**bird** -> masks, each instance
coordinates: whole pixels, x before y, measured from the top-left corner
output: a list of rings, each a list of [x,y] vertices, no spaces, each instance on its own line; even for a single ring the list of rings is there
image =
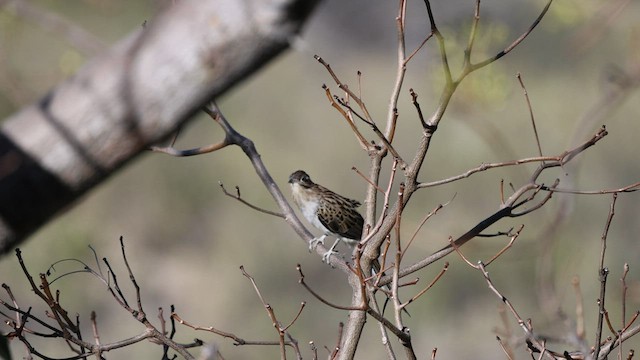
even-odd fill
[[[319,242],[323,244],[326,236],[336,236],[337,239],[328,251],[322,256],[323,262],[328,263],[332,255],[338,253],[334,249],[341,240],[351,247],[357,245],[362,237],[364,222],[363,216],[356,209],[361,205],[359,201],[347,198],[313,182],[310,177],[305,171],[297,170],[291,174],[288,181],[291,187],[293,200],[309,223],[324,233],[320,236],[315,238],[309,243],[309,251],[316,247]],[[371,264],[372,275],[376,274],[382,269],[378,260],[374,259]],[[389,298],[387,298],[383,307],[383,312],[388,302]],[[390,291],[391,287],[387,284],[385,288]],[[407,309],[403,308],[404,312],[409,315]]]
[[[293,200],[309,223],[321,231],[322,235],[313,239],[309,244],[309,250],[314,249],[319,242],[323,244],[326,236],[334,236],[338,238],[331,247],[323,256],[323,261],[328,263],[331,256],[336,253],[335,248],[341,240],[351,247],[355,246],[362,238],[364,219],[357,209],[361,204],[359,201],[347,198],[313,182],[310,177],[305,171],[297,170],[291,174],[288,181],[291,187]]]

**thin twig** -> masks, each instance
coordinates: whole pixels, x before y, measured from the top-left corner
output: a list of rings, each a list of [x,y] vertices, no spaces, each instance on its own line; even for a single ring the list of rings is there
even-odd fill
[[[226,196],[233,198],[245,205],[255,210],[266,214],[271,215],[276,217],[285,218],[284,214],[264,209],[250,203],[242,198],[241,195],[240,190],[238,186],[236,186],[236,193],[235,195],[227,191],[223,184],[220,180],[218,183],[221,189]]]
[[[396,18],[397,52],[396,75],[389,101],[387,113],[387,120],[384,134],[381,138],[383,141],[388,140],[388,145],[393,142],[394,137],[397,124],[398,111],[397,106],[407,69],[406,64],[405,27],[407,0],[400,0],[399,5],[398,14]],[[394,149],[390,147],[387,149],[397,158],[401,158]]]
[[[413,50],[409,56],[408,55],[405,61],[405,66],[409,63],[414,56],[420,51],[427,42],[429,39],[433,37],[433,33],[431,33],[427,35],[427,36],[416,49]]]
[[[302,271],[302,266],[299,264],[297,264],[296,269],[300,275],[298,282],[317,299],[323,303],[333,308],[341,310],[354,311],[365,311],[367,307],[350,307],[334,304],[328,301],[321,296],[317,293],[306,283],[304,279],[305,277]]]
[[[427,127],[427,124],[424,119],[424,116],[421,109],[420,105],[417,100],[418,97],[417,92],[416,94],[412,88],[408,91],[410,91],[410,95],[412,99],[412,103],[416,109],[417,114],[420,121],[424,129],[425,128]]]
[[[626,324],[626,300],[628,287],[626,281],[626,277],[629,271],[629,266],[626,262],[623,267],[623,272],[621,278],[621,322],[623,329]],[[619,358],[622,358],[623,347],[620,343],[619,350]],[[617,335],[619,337],[624,330],[620,330]]]
[[[369,179],[359,170],[354,166],[352,168],[353,172],[354,171],[370,185],[376,188],[379,192],[384,194],[386,192],[382,189],[376,184]]]
[[[218,143],[190,149],[180,150],[173,147],[173,144],[167,147],[157,146],[151,146],[148,150],[161,153],[177,157],[184,157],[200,155],[217,151],[231,144],[229,143],[226,139]]]
[[[406,246],[403,250],[403,252],[402,256],[405,256],[404,255],[411,245],[421,229],[424,225],[430,218],[438,213],[438,211],[450,204],[455,198],[455,194],[450,200],[443,204],[439,204],[430,212],[426,215],[425,216],[417,227],[409,241]]]
[[[598,195],[618,193],[626,193],[635,192],[640,190],[640,182],[638,182],[619,188],[612,189],[592,190],[572,190],[568,189],[556,188],[552,190],[543,185],[540,190],[548,191],[552,191],[558,193],[564,193],[584,195]]]
[[[604,265],[605,260],[606,246],[607,238],[611,223],[615,214],[615,206],[617,198],[617,193],[614,193],[612,199],[609,212],[601,238],[601,250],[599,266],[598,270],[600,283],[600,294],[598,300],[598,305],[599,311],[598,318],[598,322],[596,330],[596,338],[594,354],[597,358],[600,353],[604,317],[606,309],[605,306],[606,284],[607,278],[609,271]]]
[[[520,225],[520,227],[516,230],[515,234],[512,235],[510,240],[508,244],[506,245],[488,261],[487,262],[485,266],[488,266],[495,260],[503,254],[510,248],[511,248],[516,239],[518,238],[520,234],[524,227],[524,225]]]
[[[464,51],[464,67],[469,67],[471,64],[471,55],[473,46],[476,38],[477,30],[480,19],[480,0],[476,0],[475,4],[474,13],[472,24],[469,33],[469,38],[466,47]]]
[[[485,268],[485,266],[482,262],[478,262],[478,266],[473,266],[480,271],[485,279],[490,290],[501,300],[517,321],[520,327],[521,327],[531,344],[535,346],[538,351],[552,359],[554,359],[553,355],[547,350],[545,344],[539,340],[537,338],[533,332],[530,322],[525,322],[518,313],[513,305],[494,285],[488,273]]]
[[[170,317],[180,324],[188,327],[194,330],[199,331],[205,331],[213,333],[221,336],[225,338],[229,338],[233,340],[235,345],[260,345],[279,346],[281,342],[277,341],[270,341],[250,340],[246,340],[237,336],[237,335],[219,330],[213,327],[204,327],[193,324],[183,319],[176,313],[172,313]],[[287,341],[286,345],[290,345]]]
[[[335,101],[340,105],[346,108],[353,114],[368,125],[383,143],[385,148],[391,153],[393,157],[398,159],[400,162],[403,169],[406,164],[400,155],[395,148],[391,144],[392,139],[387,137],[379,128],[375,122],[369,120],[357,112],[345,101],[334,96]],[[391,116],[394,121],[397,117],[397,113],[395,111]],[[391,134],[393,135],[395,129]]]
[[[441,270],[428,285],[417,294],[406,302],[406,306],[407,305],[416,300],[420,297],[435,285],[442,277],[448,269],[449,267],[449,262],[446,262]]]
[[[471,71],[474,71],[482,67],[486,66],[499,59],[507,54],[520,44],[526,37],[528,37],[535,28],[540,22],[547,12],[553,0],[549,0],[541,12],[532,24],[521,36],[516,39],[509,45],[503,50],[498,53],[492,57],[478,63],[471,65]]]
[[[523,81],[520,72],[517,73],[517,78],[523,91],[526,101],[529,112],[532,125],[537,146],[539,156],[542,157],[543,153],[541,147],[541,145],[537,129],[535,119],[530,100],[528,93]]]
[[[323,84],[323,89],[325,90],[325,94],[331,105],[333,107],[340,113],[347,122],[351,128],[357,139],[360,145],[364,149],[368,149],[369,147],[368,141],[366,139],[362,134],[355,123],[352,118],[335,100],[330,90],[327,86]]]
[[[285,330],[280,324],[276,317],[275,312],[271,305],[266,302],[255,280],[244,268],[241,264],[240,269],[242,273],[251,283],[254,289],[265,309],[272,322],[273,326],[278,333],[279,340],[279,344],[281,359],[284,360],[286,359],[286,351]]]
[[[96,346],[97,346],[99,350],[100,346],[100,338],[97,325],[97,320],[96,312],[92,310],[91,315],[91,319],[90,317],[91,322],[92,330]],[[96,355],[98,359],[102,358],[100,350],[96,351]]]
[[[139,286],[132,271],[127,258],[125,250],[124,241],[122,236],[120,236],[121,254],[122,252],[123,259],[129,275],[129,278],[135,289],[136,295],[136,299],[138,307],[138,314],[133,314],[138,318],[143,320],[146,316],[143,310],[141,296],[141,291]]]
[[[340,346],[342,342],[343,333],[344,327],[344,323],[340,321],[338,328],[337,344],[336,345],[331,353],[330,357],[328,358],[332,359],[335,359],[340,350]]]
[[[508,349],[499,336],[496,336],[496,340],[497,340],[499,345],[507,358],[507,359],[512,360],[513,360],[513,358],[510,349]]]

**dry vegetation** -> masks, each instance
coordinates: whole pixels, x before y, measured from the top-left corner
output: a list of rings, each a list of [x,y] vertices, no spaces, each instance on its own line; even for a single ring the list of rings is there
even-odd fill
[[[132,174],[150,187],[144,194],[114,185],[115,194],[124,199],[110,204],[116,211],[130,206],[142,214],[132,219],[116,218],[96,236],[106,241],[114,231],[123,234],[118,245],[93,243],[91,250],[65,250],[37,257],[53,266],[34,271],[29,258],[43,245],[31,244],[16,253],[19,262],[3,266],[16,273],[0,297],[3,335],[11,340],[14,356],[49,359],[118,358],[121,351],[161,359],[183,358],[379,358],[632,359],[638,342],[638,256],[636,232],[638,173],[634,168],[636,150],[611,133],[638,133],[635,122],[606,122],[622,111],[640,82],[638,48],[615,56],[626,68],[617,68],[600,94],[576,93],[591,100],[572,117],[573,100],[544,95],[543,64],[513,76],[513,93],[501,110],[472,103],[483,97],[463,85],[507,59],[543,27],[555,4],[534,2],[538,13],[530,16],[529,25],[503,44],[479,47],[485,14],[479,0],[464,13],[470,15],[455,33],[466,33],[465,41],[457,41],[440,28],[439,15],[430,2],[400,2],[394,15],[397,39],[395,66],[385,65],[387,98],[370,88],[372,74],[352,69],[319,53],[314,65],[322,71],[324,99],[311,91],[296,95],[313,100],[284,100],[268,105],[246,89],[236,95],[239,105],[230,100],[212,102],[203,109],[208,117],[198,127],[218,126],[213,135],[188,133],[150,150],[159,167],[169,162],[171,169],[160,184],[149,172]],[[331,258],[330,267],[318,262],[326,247],[306,255],[307,243],[315,237],[289,204],[284,174],[308,165],[309,173],[332,189],[362,194],[365,235],[353,254]],[[627,1],[615,1],[617,6],[600,8],[574,39],[583,52],[596,46],[591,40],[625,19],[620,9],[637,10]],[[287,82],[305,82],[286,69],[275,78],[285,83],[277,96],[297,88]],[[184,151],[177,145],[215,136],[221,141]],[[278,126],[261,124],[283,113],[301,115]],[[174,188],[181,188],[167,203],[157,203],[154,194]],[[143,218],[138,225],[157,229],[127,233],[122,227]],[[201,161],[183,168],[164,154]],[[133,323],[120,333],[108,314],[120,313],[118,322]],[[313,116],[303,101],[320,102],[320,117]],[[385,272],[369,277],[373,259],[379,259]],[[84,302],[102,309],[86,314],[74,307]],[[529,63],[546,62],[532,50],[523,54]],[[214,173],[190,184],[190,172]],[[41,340],[66,344],[66,350],[53,350]],[[57,237],[87,230],[60,229]],[[419,30],[422,36],[408,46],[407,38]],[[267,109],[259,116],[243,106]],[[207,196],[214,191],[220,192],[212,206]],[[213,162],[215,157],[230,157],[227,163]],[[607,165],[612,154],[621,166]],[[188,174],[179,182],[172,179],[180,172]],[[26,282],[28,291],[14,295]],[[489,56],[487,48],[502,48]],[[107,305],[92,305],[95,297]],[[153,351],[140,350],[139,341]],[[143,205],[128,203],[137,197]],[[55,262],[54,254],[68,259]],[[589,181],[577,180],[585,172]],[[85,241],[73,240],[76,248]]]

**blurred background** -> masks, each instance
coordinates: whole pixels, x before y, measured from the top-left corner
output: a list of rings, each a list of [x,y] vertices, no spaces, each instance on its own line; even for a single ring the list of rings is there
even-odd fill
[[[348,314],[322,305],[299,285],[295,265],[300,262],[310,285],[332,302],[347,305],[351,296],[341,273],[321,263],[282,220],[251,210],[220,192],[219,181],[232,191],[238,185],[246,201],[275,211],[275,205],[240,148],[226,148],[212,154],[178,159],[157,153],[144,154],[40,230],[21,247],[32,275],[45,272],[60,259],[78,259],[97,269],[90,245],[117,269],[122,289],[134,300],[120,253],[119,236],[124,237],[128,258],[142,290],[142,299],[149,318],[155,320],[159,306],[168,314],[171,303],[183,319],[255,340],[277,340],[277,335],[254,290],[238,269],[241,264],[253,277],[283,324],[294,317],[302,300],[308,305],[290,331],[310,358],[307,344],[313,340],[323,355],[335,345],[338,325]],[[640,180],[638,162],[640,51],[640,4],[630,1],[563,0],[555,2],[542,22],[524,42],[504,58],[469,76],[457,91],[438,130],[419,179],[428,182],[456,175],[481,164],[538,155],[526,102],[515,74],[520,73],[530,96],[544,155],[556,155],[591,136],[604,123],[610,135],[570,164],[544,175],[545,182],[560,177],[562,188],[589,190],[618,188]],[[217,101],[234,128],[254,141],[272,175],[288,195],[288,174],[304,168],[315,181],[350,198],[363,199],[365,183],[351,168],[367,172],[368,157],[358,145],[347,124],[328,103],[321,86],[327,84],[339,95],[325,69],[312,58],[315,53],[323,57],[352,89],[357,87],[357,71],[362,71],[362,94],[374,119],[383,125],[396,68],[395,1],[327,0],[320,5],[294,48]],[[490,231],[504,231],[524,223],[525,229],[513,248],[489,268],[495,284],[512,302],[523,318],[531,318],[538,333],[551,338],[566,338],[569,324],[547,309],[556,300],[570,319],[575,319],[574,277],[580,278],[589,345],[594,343],[599,285],[598,266],[602,235],[612,195],[556,195],[545,207],[525,217],[498,222]],[[39,99],[51,88],[165,7],[165,1],[82,0],[60,1],[28,1],[28,10],[9,1],[0,10],[0,119]],[[495,340],[495,328],[504,328],[499,312],[501,304],[478,273],[452,254],[450,269],[437,285],[409,308],[412,317],[407,319],[419,357],[426,358],[436,346],[439,359],[496,359],[505,356]],[[424,216],[439,204],[455,199],[422,227],[405,260],[407,265],[446,245],[449,236],[458,237],[499,208],[501,179],[517,188],[527,181],[536,164],[484,172],[454,183],[418,191],[403,215],[403,238],[409,239]],[[621,194],[608,238],[606,264],[610,269],[607,303],[615,328],[621,328],[621,276],[624,263],[629,263],[627,317],[640,306],[639,194]],[[91,310],[95,310],[103,344],[141,333],[143,327],[114,302],[101,282],[86,273],[69,275],[53,283],[61,292],[61,303],[88,328]],[[407,160],[412,158],[422,129],[410,100],[409,87],[416,91],[426,117],[436,108],[444,80],[436,42],[430,41],[410,63],[401,97],[396,148]],[[479,31],[472,58],[476,63],[498,52],[529,28],[545,4],[539,0],[497,1],[482,1]],[[454,77],[458,75],[474,9],[474,1],[432,1],[436,21],[445,38]],[[187,343],[196,337],[217,343],[226,359],[278,358],[277,347],[235,347],[230,340],[178,326],[178,339]],[[14,255],[0,257],[0,281],[9,285],[23,308],[31,306],[42,314],[43,308],[30,290]],[[214,122],[202,114],[180,133],[176,146],[184,149],[216,142],[224,136]],[[406,27],[408,53],[417,47],[430,31],[423,2],[409,0]],[[463,247],[471,261],[487,260],[508,242],[506,238],[478,238]],[[107,354],[108,359],[157,359],[162,355],[160,346],[143,343]],[[356,358],[382,358],[378,330],[370,319]],[[87,31],[87,40],[67,40],[58,29],[49,28],[43,16],[57,16]],[[442,261],[413,275],[421,279],[418,286],[402,290],[403,300],[413,296],[441,270]],[[68,349],[61,341],[38,341],[41,350],[52,357],[69,356]],[[509,327],[519,340],[518,359],[527,357],[518,324],[509,317]],[[82,268],[77,262],[63,262],[53,267],[53,276]],[[23,345],[13,341],[14,358],[25,356]],[[640,337],[624,344],[625,349],[638,347]],[[572,350],[576,347],[553,344],[555,350]],[[360,124],[371,140],[376,137]]]

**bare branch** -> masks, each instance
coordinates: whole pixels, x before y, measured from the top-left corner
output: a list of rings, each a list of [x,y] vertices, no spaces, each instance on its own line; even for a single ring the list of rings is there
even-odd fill
[[[469,170],[462,174],[441,180],[424,183],[420,183],[416,186],[419,188],[431,187],[445,184],[466,178],[476,173],[495,168],[518,165],[535,162],[540,162],[542,163],[533,176],[535,179],[545,168],[561,166],[569,162],[578,154],[590,147],[594,145],[608,134],[605,128],[603,127],[588,140],[570,150],[564,152],[556,156],[547,156],[527,158],[504,162],[484,164]],[[640,185],[640,183],[635,183],[620,190],[627,191]]]
[[[221,141],[221,142],[214,144],[209,145],[196,148],[184,150],[179,150],[174,148],[173,145],[168,147],[154,146],[150,146],[149,150],[162,153],[173,156],[180,157],[185,157],[199,155],[216,151],[221,149],[229,145],[226,141]]]
[[[619,188],[613,189],[591,190],[576,190],[557,188],[551,189],[543,185],[540,190],[555,192],[558,193],[565,193],[583,195],[601,195],[605,194],[626,193],[634,192],[640,190],[640,182],[635,182],[635,183]]]
[[[360,171],[354,166],[352,169],[354,171],[361,177],[370,185],[376,188],[376,190],[383,194],[386,192],[382,189],[376,184],[369,179]]]
[[[539,15],[532,24],[527,31],[526,31],[519,37],[503,50],[494,56],[490,58],[480,62],[476,64],[471,65],[470,71],[474,71],[478,69],[488,65],[506,55],[521,43],[535,28],[540,22],[547,12],[553,0],[549,0]]]
[[[325,90],[325,94],[331,105],[333,107],[342,115],[350,126],[353,132],[358,140],[360,145],[363,149],[367,149],[369,147],[368,143],[366,139],[359,130],[356,125],[352,118],[337,102],[334,97],[331,93],[330,89],[325,85],[323,85],[323,89]]]
[[[1,122],[2,146],[19,157],[8,175],[15,180],[4,185],[13,196],[2,204],[2,209],[10,208],[13,216],[0,218],[0,254],[8,251],[63,209],[77,203],[77,199],[147,148],[169,136],[212,98],[221,95],[287,48],[319,0],[275,0],[268,3],[255,0],[239,2],[235,0],[221,0],[207,3],[179,1],[151,21],[144,28],[136,30],[103,55],[88,63],[72,77],[47,93],[43,98]],[[176,44],[180,44],[180,51],[176,51]],[[52,161],[51,153],[57,154]]]
[[[252,140],[237,132],[231,125],[220,110],[215,102],[210,102],[203,110],[219,123],[225,133],[225,140],[232,144],[240,147],[251,162],[257,174],[281,210],[285,220],[294,230],[299,235],[301,239],[307,243],[313,239],[312,235],[300,221],[273,178],[271,176],[263,162]],[[337,267],[346,272],[349,271],[344,261],[338,257],[330,257],[329,261],[332,266]],[[328,250],[320,244],[316,248],[317,254],[323,254]]]
[[[325,299],[317,293],[306,283],[304,279],[304,275],[302,272],[302,267],[299,263],[296,268],[300,276],[298,282],[317,299],[326,305],[333,308],[341,310],[356,311],[365,311],[367,307],[350,307],[337,305],[330,302]]]
[[[236,193],[235,195],[228,192],[220,180],[218,183],[221,189],[226,196],[233,198],[253,209],[266,214],[282,218],[286,218],[284,214],[275,212],[261,208],[250,203],[245,200],[241,198],[240,190],[238,186],[236,186]]]
[[[450,200],[443,204],[440,204],[434,209],[426,215],[425,216],[417,227],[414,233],[404,249],[403,250],[403,256],[409,248],[417,236],[419,232],[426,222],[433,216],[438,213],[438,211],[445,207],[452,202],[455,197],[455,194],[454,197]]]
[[[614,193],[610,208],[609,214],[607,218],[601,239],[601,250],[600,261],[598,270],[600,283],[600,294],[598,300],[598,309],[599,307],[598,322],[596,331],[595,348],[594,353],[597,357],[600,353],[603,325],[603,320],[605,313],[605,305],[606,283],[609,270],[604,265],[604,260],[606,249],[607,238],[609,229],[615,213],[615,206],[617,198],[617,193]]]
[[[516,233],[512,235],[510,240],[508,244],[506,245],[488,261],[487,262],[485,266],[489,266],[490,264],[504,253],[510,248],[511,248],[516,239],[518,238],[520,234],[524,227],[524,225],[521,225],[516,231]]]
[[[520,316],[513,305],[494,285],[489,276],[489,273],[486,271],[485,266],[482,262],[478,262],[477,269],[482,273],[489,288],[505,305],[512,315],[517,321],[531,343],[543,355],[551,359],[556,359],[546,348],[546,346],[542,341],[538,340],[533,332],[533,329],[530,323],[524,321]]]
[[[435,285],[442,277],[448,269],[449,268],[449,264],[450,263],[446,262],[441,270],[431,282],[426,287],[413,297],[407,302],[405,304],[407,305],[416,300],[420,297]]]
[[[193,324],[181,318],[176,312],[171,314],[171,318],[176,320],[180,324],[188,327],[194,330],[199,331],[205,331],[210,332],[223,337],[232,339],[234,341],[234,345],[272,345],[279,346],[281,342],[277,341],[268,341],[250,340],[246,340],[237,336],[237,335],[219,330],[213,327],[204,327]],[[289,345],[289,343],[286,344]]]
[[[528,111],[529,109],[530,118],[532,125],[536,142],[538,149],[538,155],[542,158],[543,154],[541,147],[540,140],[537,129],[534,115],[528,93],[525,86],[520,73],[517,73],[517,78],[523,91],[526,100]]]

